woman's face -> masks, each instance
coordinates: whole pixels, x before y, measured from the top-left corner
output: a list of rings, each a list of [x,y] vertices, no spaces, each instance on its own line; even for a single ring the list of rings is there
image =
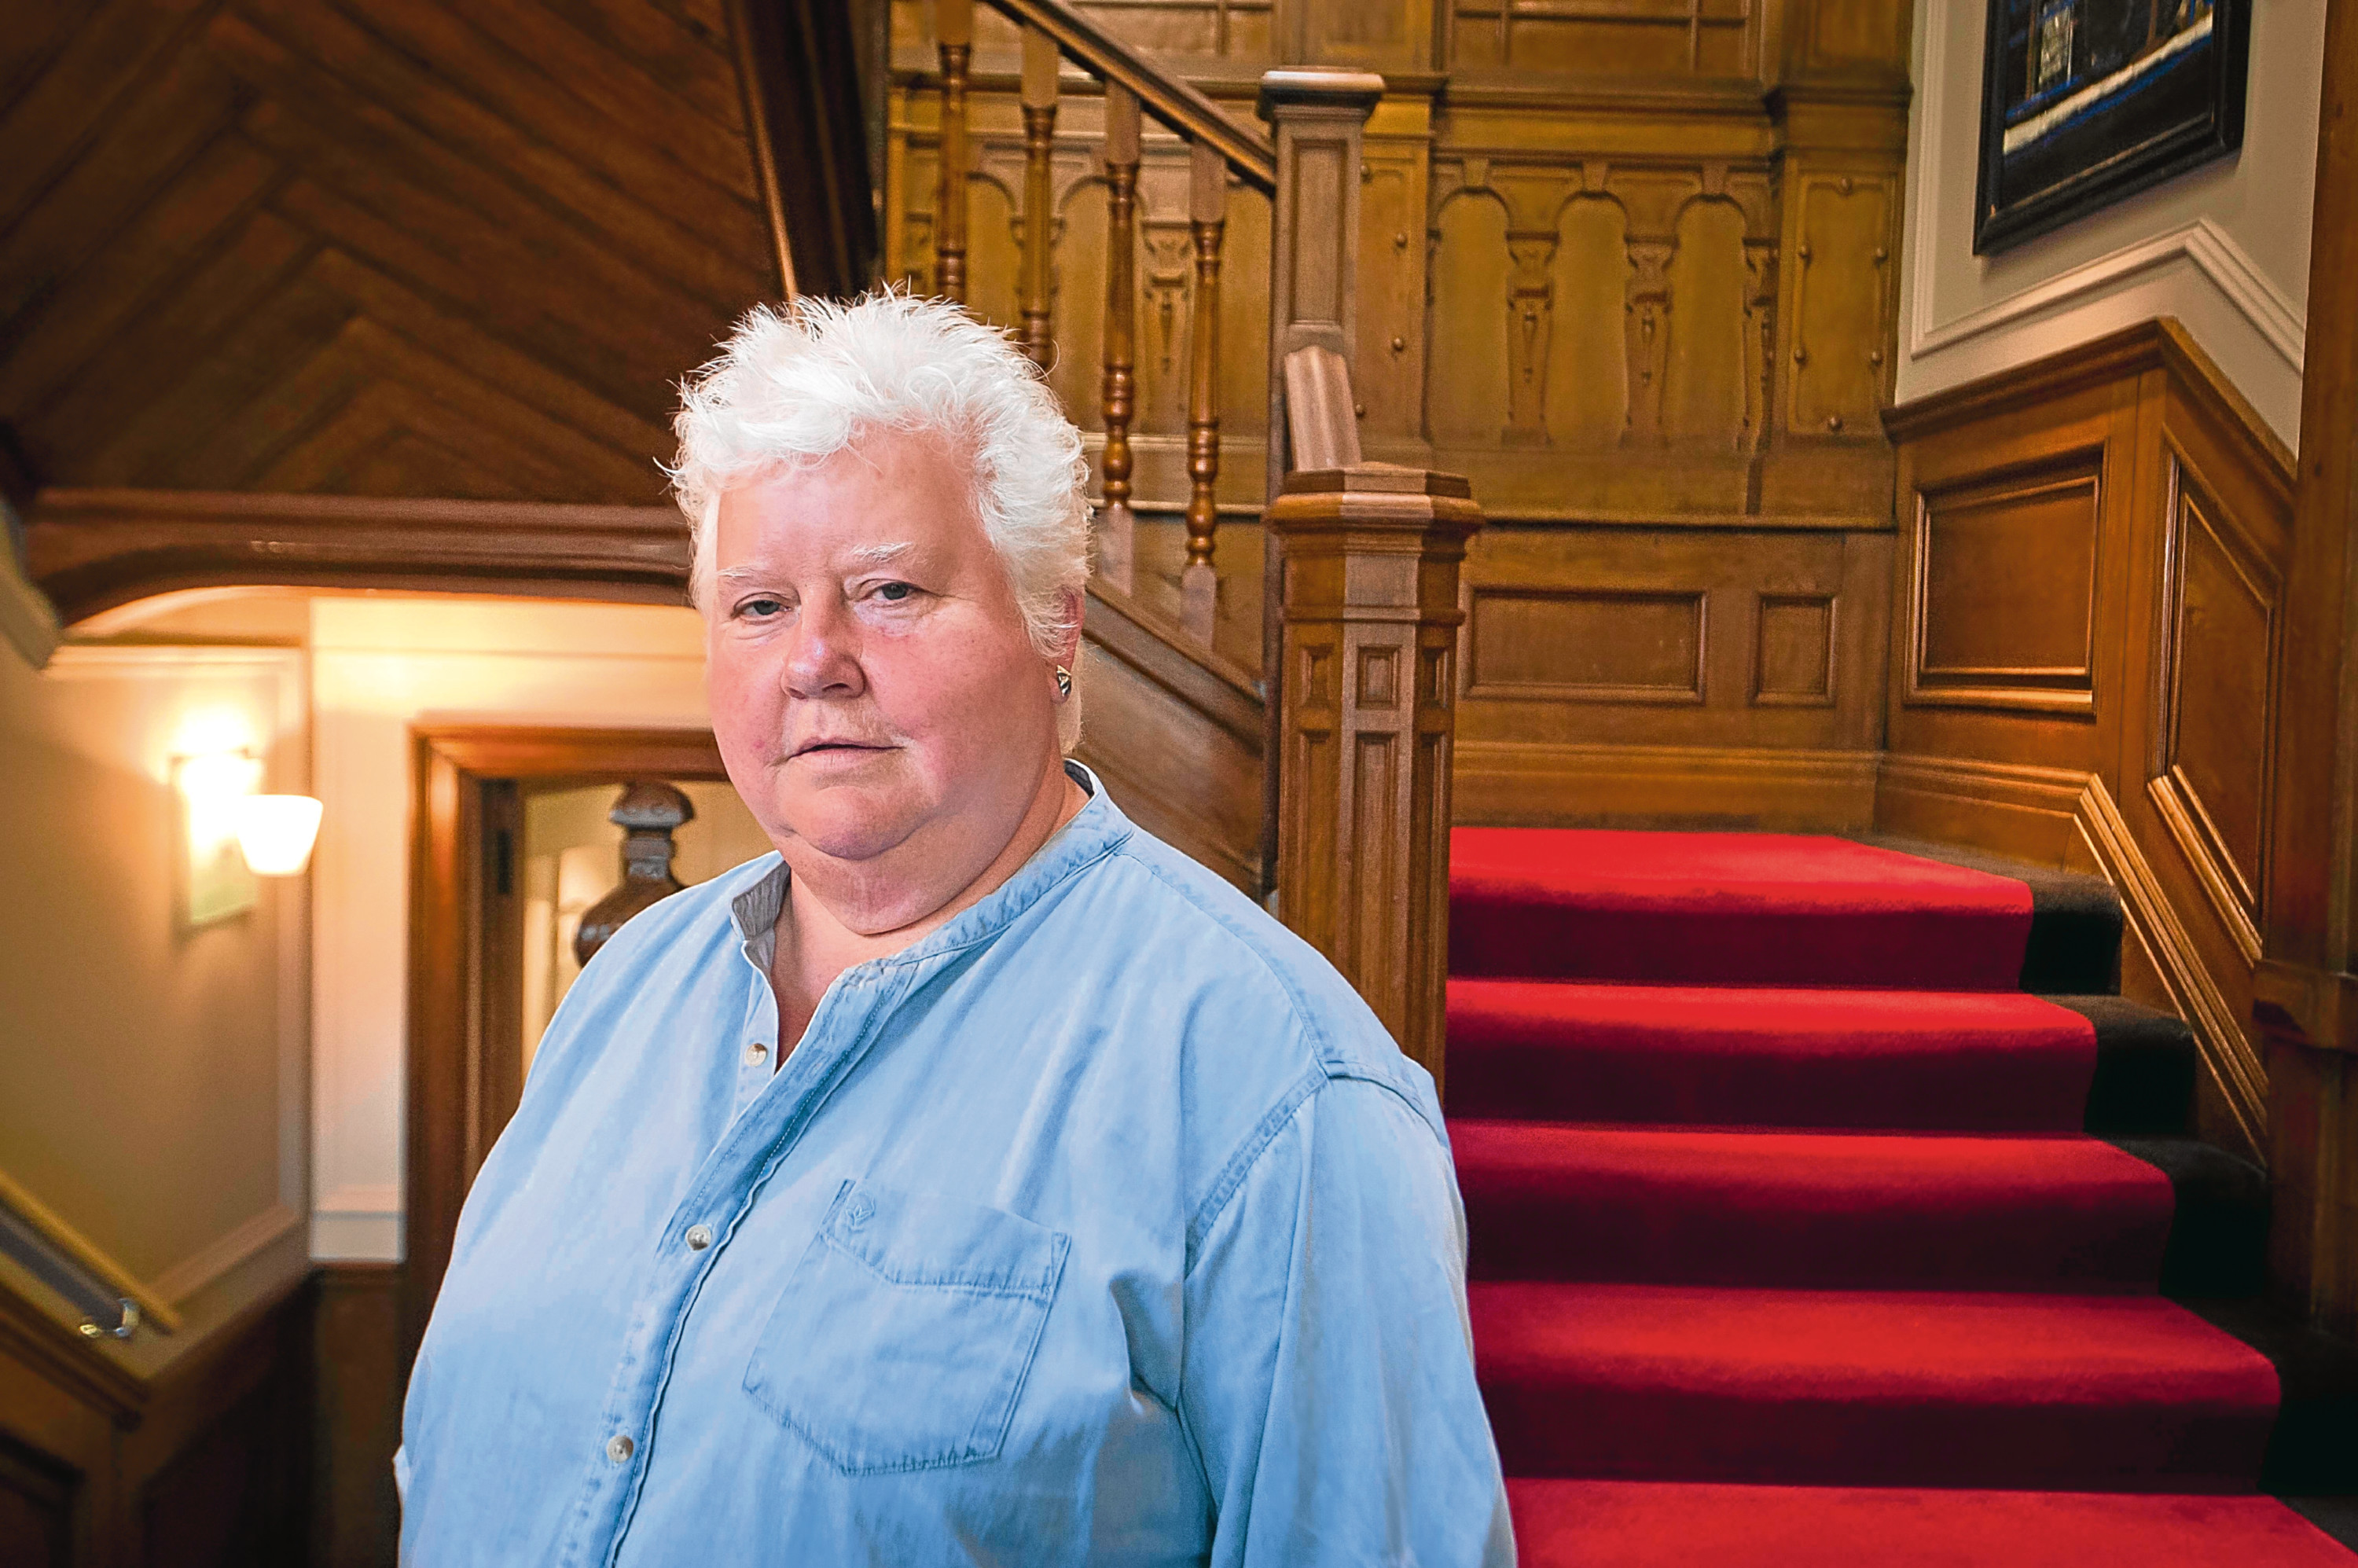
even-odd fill
[[[796,873],[860,908],[921,919],[978,876],[1008,844],[1058,761],[1053,665],[1031,646],[1008,577],[969,505],[967,467],[935,439],[886,433],[869,437],[823,464],[728,491],[717,510],[713,584],[708,611],[708,692],[716,736],[734,786]]]

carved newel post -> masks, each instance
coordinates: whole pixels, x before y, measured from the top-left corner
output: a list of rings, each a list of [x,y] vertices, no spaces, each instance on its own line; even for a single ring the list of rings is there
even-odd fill
[[[1366,464],[1292,473],[1266,515],[1280,553],[1282,595],[1278,879],[1280,915],[1352,981],[1408,1054],[1440,1079],[1444,1044],[1448,861],[1459,571],[1468,538],[1483,522],[1465,478],[1389,465]]]
[[[633,916],[684,886],[671,871],[676,848],[673,832],[695,816],[694,806],[683,792],[665,783],[640,782],[628,784],[609,815],[609,820],[626,829],[622,852],[623,881],[583,914],[575,938],[575,957],[583,966]]]

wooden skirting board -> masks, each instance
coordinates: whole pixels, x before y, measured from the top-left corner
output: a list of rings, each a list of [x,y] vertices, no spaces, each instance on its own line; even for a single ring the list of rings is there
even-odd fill
[[[1726,828],[1833,832],[1863,831],[1874,821],[1878,757],[1874,752],[1747,750],[1660,746],[1459,741],[1455,752],[1454,816],[1459,824]]]
[[[2127,925],[2149,955],[2173,1008],[2195,1033],[2204,1066],[2249,1156],[2266,1162],[2268,1084],[2265,1065],[2246,1027],[2250,1006],[2235,1007],[2217,982],[2101,778],[2090,778],[2075,805],[2075,825],[2089,853],[2121,896]]]
[[[2249,1008],[2238,1008],[2221,985],[2104,780],[2090,773],[2030,765],[1989,763],[1928,756],[1891,755],[1883,759],[1876,823],[1879,829],[1907,837],[1966,845],[2023,860],[2102,874],[2120,897],[2128,936],[2147,967],[2156,993],[2136,997],[2177,1012],[2192,1030],[2227,1126],[2212,1128],[2257,1160],[2265,1148],[2266,1076],[2245,1022]],[[2133,973],[2124,986],[2134,994],[2146,989]]]

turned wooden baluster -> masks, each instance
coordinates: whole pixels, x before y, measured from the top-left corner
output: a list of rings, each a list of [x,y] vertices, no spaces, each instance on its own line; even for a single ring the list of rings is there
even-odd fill
[[[936,0],[936,33],[943,79],[939,144],[940,178],[936,213],[936,293],[963,304],[966,297],[968,211],[967,183],[968,160],[967,94],[972,42],[972,0]]]
[[[1050,294],[1051,243],[1054,226],[1053,146],[1057,110],[1058,50],[1053,38],[1038,28],[1027,27],[1022,31],[1021,99],[1026,153],[1020,340],[1027,355],[1044,371],[1054,356]]]
[[[1130,506],[1134,460],[1129,433],[1135,405],[1135,301],[1136,200],[1141,152],[1141,109],[1135,94],[1109,82],[1106,88],[1106,136],[1104,157],[1108,185],[1107,288],[1103,349],[1102,411],[1105,434],[1102,464],[1104,506],[1098,537],[1099,574],[1125,593],[1133,591],[1134,520]]]
[[[1218,295],[1221,250],[1225,225],[1226,163],[1220,152],[1198,141],[1192,146],[1190,218],[1195,262],[1195,297],[1191,315],[1191,376],[1187,467],[1192,491],[1185,512],[1186,563],[1181,578],[1181,625],[1196,641],[1208,645],[1213,640],[1217,599],[1217,577],[1213,564],[1217,520],[1216,492],[1220,460],[1217,396]]]

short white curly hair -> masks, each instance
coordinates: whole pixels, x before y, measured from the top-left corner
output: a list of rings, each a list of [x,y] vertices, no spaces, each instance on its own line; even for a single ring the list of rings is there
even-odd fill
[[[666,470],[692,535],[691,599],[709,613],[718,507],[725,492],[780,470],[814,466],[876,432],[937,435],[971,461],[974,510],[1010,578],[1031,641],[1044,657],[1054,656],[1068,638],[1089,574],[1089,515],[1083,440],[1033,363],[1002,333],[950,302],[886,287],[848,302],[806,297],[783,308],[758,305],[741,318],[714,359],[682,382],[676,460]],[[1078,695],[1059,714],[1067,749],[1077,736]]]

